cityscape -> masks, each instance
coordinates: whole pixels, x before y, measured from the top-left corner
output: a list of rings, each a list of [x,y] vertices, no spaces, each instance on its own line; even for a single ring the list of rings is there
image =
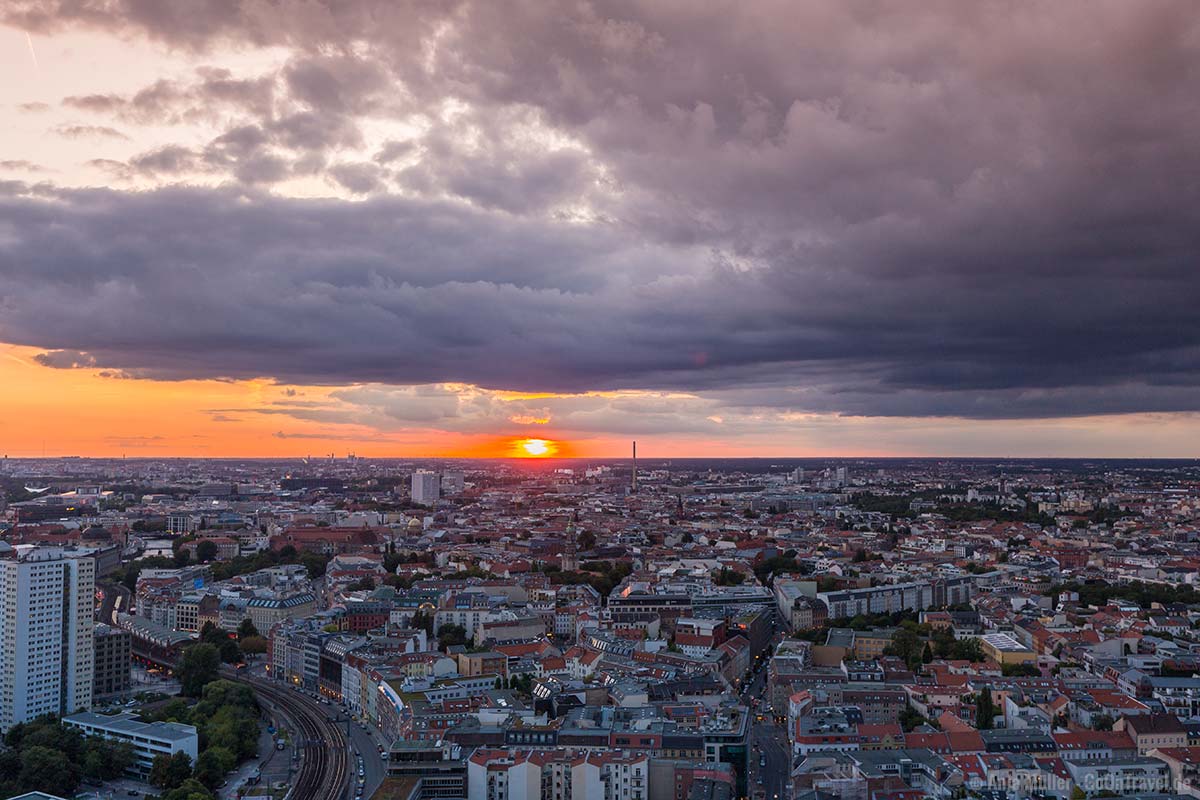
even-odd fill
[[[0,585],[0,800],[1200,800],[1200,5],[1187,0],[0,0]]]
[[[6,787],[27,790],[34,782],[59,796],[395,798],[739,798],[1189,795],[1200,788],[1200,589],[1200,462],[1163,460],[639,459],[626,459],[374,460],[348,456],[295,460],[5,459],[0,585],[7,646],[1,654]],[[32,754],[53,740],[64,752]]]

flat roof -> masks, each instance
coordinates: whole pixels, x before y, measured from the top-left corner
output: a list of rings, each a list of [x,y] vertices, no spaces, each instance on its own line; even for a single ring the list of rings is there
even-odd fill
[[[137,720],[134,714],[126,712],[112,716],[88,712],[84,712],[63,717],[63,723],[92,726],[114,732],[176,742],[198,737],[197,729],[193,726],[172,722],[163,722],[145,723]]]
[[[993,633],[982,636],[983,641],[996,649],[1002,651],[1011,651],[1032,652],[1030,648],[1020,643],[1017,639],[1006,633]]]

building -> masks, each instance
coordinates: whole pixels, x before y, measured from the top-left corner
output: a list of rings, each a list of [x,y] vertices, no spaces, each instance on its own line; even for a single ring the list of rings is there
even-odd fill
[[[436,472],[420,470],[413,473],[411,480],[411,498],[414,503],[426,506],[434,506],[440,498],[440,478]]]
[[[388,754],[386,767],[389,778],[415,779],[417,783],[409,797],[415,800],[424,800],[438,798],[466,798],[466,765],[460,744],[425,740],[420,741],[397,741],[392,745]]]
[[[287,619],[307,617],[313,613],[315,605],[315,596],[310,592],[302,592],[284,597],[261,597],[251,598],[246,605],[247,615],[257,630],[264,634],[269,631],[277,624]]]
[[[185,513],[169,514],[166,519],[166,528],[167,532],[180,535],[191,533],[197,530],[202,516]]]
[[[990,659],[1001,665],[1010,664],[1033,663],[1038,658],[1035,652],[1021,643],[1009,634],[1003,633],[993,633],[982,636],[980,640],[983,651]]]
[[[829,619],[850,618],[862,614],[895,613],[901,611],[916,611],[967,602],[972,597],[974,583],[971,575],[930,582],[899,583],[874,587],[818,593],[817,597],[826,604]]]
[[[1169,792],[1172,787],[1171,773],[1167,763],[1156,758],[1138,757],[1134,758],[1064,762],[1074,783],[1089,796],[1104,792],[1109,796],[1117,796],[1133,793],[1144,795]]]
[[[47,714],[61,715],[91,708],[93,680],[93,608],[95,600],[94,562],[90,557],[72,558],[60,547],[12,546],[5,544],[0,550],[0,678],[0,730],[6,731],[14,725]]]
[[[441,493],[445,496],[452,496],[460,494],[465,490],[465,481],[463,473],[459,472],[444,472],[441,478]]]
[[[172,755],[177,752],[185,752],[194,764],[198,756],[198,733],[194,726],[171,722],[142,723],[130,711],[111,716],[87,712],[63,717],[62,724],[77,728],[86,735],[130,743],[135,758],[129,772],[143,777],[149,774],[154,757],[161,754]]]
[[[473,677],[485,675],[499,676],[507,680],[508,675],[508,658],[504,654],[491,651],[461,653],[457,655],[459,674],[465,677]]]
[[[126,697],[130,693],[131,679],[132,638],[129,631],[100,623],[95,626],[93,644],[94,655],[93,700],[106,700]]]
[[[1187,731],[1182,721],[1175,714],[1165,713],[1154,713],[1124,716],[1114,725],[1114,730],[1127,732],[1133,740],[1139,756],[1147,755],[1152,749],[1180,748],[1188,745]]]
[[[607,800],[646,800],[649,796],[649,757],[643,753],[619,751],[615,752],[575,751],[563,748],[540,750],[513,749],[499,750],[478,748],[467,762],[468,772],[467,795],[470,800],[591,800],[598,797]]]

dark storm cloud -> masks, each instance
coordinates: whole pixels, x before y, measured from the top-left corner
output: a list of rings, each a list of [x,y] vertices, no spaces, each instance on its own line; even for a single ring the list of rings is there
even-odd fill
[[[10,3],[8,21],[31,30],[90,25],[190,49],[279,45],[294,51],[277,76],[257,76],[246,100],[237,75],[209,73],[187,87],[160,81],[133,95],[67,98],[73,108],[162,119],[196,107],[196,86],[220,87],[241,116],[201,151],[162,149],[137,157],[125,169],[169,176],[192,168],[255,185],[311,173],[370,199],[362,201],[289,201],[233,191],[63,192],[51,200],[14,196],[3,205],[9,231],[0,238],[0,339],[87,354],[98,366],[170,377],[267,375],[299,383],[461,381],[519,389],[673,388],[709,392],[731,404],[861,414],[1021,417],[1196,409],[1200,368],[1200,152],[1193,140],[1200,123],[1200,17],[1188,2],[904,3],[597,2],[593,3],[197,2]],[[409,136],[367,140],[371,124],[425,114]],[[82,291],[69,319],[54,319],[52,300],[66,288]],[[126,309],[179,309],[178,319],[130,319]]]
[[[742,383],[756,387],[750,404],[870,414],[947,414],[985,417],[1196,408],[1200,363],[1200,325],[1192,309],[1200,298],[1195,275],[1186,271],[1129,295],[1120,274],[1070,301],[1074,275],[1032,277],[1022,297],[996,301],[990,286],[943,273],[916,277],[890,292],[861,292],[855,278],[830,277],[799,295],[777,293],[771,271],[732,272],[702,257],[630,244],[622,232],[503,219],[460,206],[381,198],[354,204],[247,196],[230,191],[162,190],[134,195],[96,191],[61,191],[52,201],[10,197],[0,207],[11,228],[2,248],[0,340],[49,347],[43,363],[60,367],[93,366],[162,378],[272,376],[295,383],[472,381],[488,387],[567,390],[656,386],[714,391]],[[771,389],[799,383],[818,387],[800,392]],[[61,313],[63,295],[74,297],[70,314]]]

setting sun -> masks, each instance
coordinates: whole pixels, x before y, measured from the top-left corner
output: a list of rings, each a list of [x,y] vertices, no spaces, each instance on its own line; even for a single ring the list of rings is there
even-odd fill
[[[543,457],[551,455],[557,450],[555,443],[549,440],[541,439],[524,439],[519,442],[519,448],[522,455],[528,457]]]

